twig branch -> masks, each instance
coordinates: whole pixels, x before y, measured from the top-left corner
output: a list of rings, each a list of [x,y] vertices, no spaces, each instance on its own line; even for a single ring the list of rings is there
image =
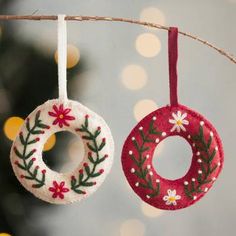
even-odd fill
[[[69,21],[102,21],[119,22],[123,22],[133,24],[141,25],[164,30],[169,30],[169,27],[149,22],[145,22],[137,20],[126,18],[111,17],[97,16],[66,16],[65,19]],[[232,55],[224,50],[207,41],[189,33],[184,32],[179,30],[179,34],[183,35],[187,37],[197,41],[215,50],[219,53],[227,58],[232,62],[236,64],[236,58]],[[57,20],[57,15],[0,15],[0,20],[37,20],[35,21],[42,20]]]

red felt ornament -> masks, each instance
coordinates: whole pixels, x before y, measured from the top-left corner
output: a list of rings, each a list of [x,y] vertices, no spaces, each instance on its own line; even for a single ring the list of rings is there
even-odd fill
[[[122,154],[122,167],[129,184],[140,198],[149,204],[157,208],[167,210],[175,210],[187,207],[193,204],[205,195],[212,186],[222,169],[224,158],[222,143],[216,130],[210,122],[203,116],[189,108],[178,103],[177,86],[177,70],[178,48],[178,29],[172,26],[169,31],[168,40],[169,62],[170,105],[161,108],[149,114],[136,125],[129,135],[124,144]],[[177,135],[185,139],[191,147],[193,155],[191,165],[187,173],[181,178],[174,180],[165,179],[158,174],[153,166],[152,161],[155,149],[161,141],[171,136]]]

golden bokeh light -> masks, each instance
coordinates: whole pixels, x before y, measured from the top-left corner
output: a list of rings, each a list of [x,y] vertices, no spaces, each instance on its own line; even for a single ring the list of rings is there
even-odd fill
[[[140,18],[141,21],[154,23],[162,25],[165,25],[166,21],[164,13],[159,9],[155,7],[149,7],[145,8],[141,11]],[[148,29],[153,30],[157,30],[157,29],[152,27],[148,27]]]
[[[54,146],[56,142],[56,135],[54,134],[52,134],[48,139],[44,145],[43,151],[47,151],[51,150]]]
[[[138,65],[132,64],[131,64],[127,66],[122,70],[121,78],[122,76],[122,82],[126,88],[133,90],[137,90],[140,89],[145,86],[145,85],[147,81],[147,74],[144,68]]]
[[[6,137],[12,141],[15,140],[16,137],[21,127],[24,122],[24,120],[20,117],[11,117],[9,118],[5,121],[3,129],[6,136]]]
[[[141,202],[141,209],[144,215],[148,217],[153,218],[161,216],[164,212],[164,211],[154,207],[144,202]]]
[[[0,233],[0,236],[12,236],[10,234],[6,233]]]
[[[145,231],[145,227],[143,223],[140,220],[136,219],[129,219],[125,221],[121,224],[120,231],[120,236],[144,236]]]
[[[137,38],[135,44],[136,49],[139,54],[145,57],[150,58],[154,57],[160,52],[161,48],[161,43],[158,37],[155,35],[151,33],[142,33],[144,34],[140,34]]]
[[[147,99],[143,99],[143,100],[138,101],[135,105],[133,110],[135,119],[138,121],[139,121],[151,112],[157,109],[157,104],[152,100]]]
[[[67,46],[67,67],[68,69],[73,67],[77,65],[80,59],[80,54],[79,50],[76,46],[69,44]],[[58,51],[56,51],[54,57],[57,64],[58,62]]]

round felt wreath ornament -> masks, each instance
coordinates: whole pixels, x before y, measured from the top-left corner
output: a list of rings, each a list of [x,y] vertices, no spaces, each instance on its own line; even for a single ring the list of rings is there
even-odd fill
[[[59,99],[49,100],[35,109],[26,119],[12,146],[11,153],[11,162],[16,176],[23,186],[37,197],[48,202],[58,204],[65,204],[80,200],[89,196],[101,185],[111,168],[113,158],[114,146],[112,136],[109,128],[101,117],[78,102],[67,99],[66,86],[66,27],[64,17],[60,15],[58,27],[58,56],[59,78]],[[58,173],[48,168],[42,160],[42,151],[45,142],[52,134],[61,131],[66,131],[71,132],[78,136],[82,140],[85,152],[82,162],[72,171],[68,173]]]
[[[169,210],[175,210],[187,207],[193,204],[204,196],[212,186],[222,169],[224,159],[222,144],[219,136],[216,130],[208,120],[198,113],[185,106],[179,104],[177,94],[177,70],[176,68],[178,55],[177,50],[178,28],[171,27],[169,31],[169,69],[170,91],[170,104],[151,113],[141,120],[131,132],[125,142],[123,147],[122,156],[122,162],[123,170],[130,185],[139,197],[149,204],[160,209]],[[166,179],[160,176],[153,167],[152,160],[155,149],[162,140],[175,135],[181,136],[188,142],[192,149],[193,156],[190,168],[184,176],[175,180]]]

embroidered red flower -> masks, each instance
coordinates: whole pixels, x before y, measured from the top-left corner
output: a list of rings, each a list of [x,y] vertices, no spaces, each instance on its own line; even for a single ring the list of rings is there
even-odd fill
[[[53,187],[50,187],[49,190],[50,192],[54,192],[53,193],[52,197],[55,198],[59,197],[60,199],[64,199],[64,193],[68,192],[69,190],[68,188],[64,187],[65,183],[63,180],[59,185],[56,181],[53,181]]]
[[[63,104],[59,104],[61,105],[58,107],[55,105],[53,105],[53,108],[54,112],[48,112],[49,115],[53,117],[56,117],[56,119],[54,120],[52,124],[54,125],[58,124],[61,129],[64,126],[62,125],[69,126],[68,122],[66,121],[75,120],[75,117],[68,115],[68,113],[72,110],[69,108],[64,109]]]

